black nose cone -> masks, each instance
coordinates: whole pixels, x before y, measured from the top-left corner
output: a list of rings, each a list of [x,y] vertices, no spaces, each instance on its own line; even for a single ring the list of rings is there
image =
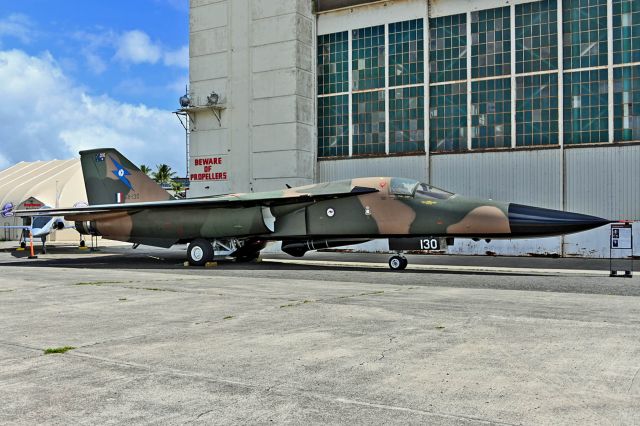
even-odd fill
[[[509,205],[509,220],[512,236],[548,236],[575,233],[599,227],[611,223],[611,221],[599,217],[562,211],[528,206],[513,203]]]

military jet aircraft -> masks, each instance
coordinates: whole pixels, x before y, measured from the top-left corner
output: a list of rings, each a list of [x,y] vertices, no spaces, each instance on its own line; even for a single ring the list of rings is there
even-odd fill
[[[324,183],[267,192],[230,194],[203,198],[175,199],[115,149],[96,149],[81,152],[81,161],[89,203],[86,207],[17,212],[18,216],[45,215],[63,215],[66,220],[75,221],[75,227],[82,234],[98,235],[108,239],[168,248],[175,244],[188,244],[187,254],[190,265],[203,265],[212,259],[217,251],[224,250],[240,261],[255,259],[268,241],[282,241],[282,251],[299,257],[309,250],[348,245],[381,238],[433,237],[496,238],[508,239],[550,236],[578,232],[608,224],[609,220],[593,216],[496,201],[467,198],[411,179],[387,177],[371,177]],[[404,269],[408,264],[402,256],[393,256],[389,262],[392,269]]]

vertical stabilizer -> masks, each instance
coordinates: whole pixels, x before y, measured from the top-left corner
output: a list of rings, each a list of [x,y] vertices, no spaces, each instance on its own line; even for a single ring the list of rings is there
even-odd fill
[[[165,201],[173,198],[169,193],[144,173],[130,161],[114,148],[105,148],[84,151],[80,151],[82,167],[89,205],[158,201]]]

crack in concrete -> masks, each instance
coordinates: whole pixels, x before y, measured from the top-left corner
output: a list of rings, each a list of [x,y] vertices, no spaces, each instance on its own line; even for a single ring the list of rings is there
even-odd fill
[[[632,388],[633,388],[635,380],[636,380],[640,372],[640,366],[636,371],[632,379],[629,387],[627,391],[627,393],[630,393]]]
[[[377,361],[380,361],[385,358],[385,353],[390,351],[393,348],[387,348],[381,352],[381,356],[380,357]],[[391,344],[396,338],[396,337],[392,335],[388,335],[389,339],[389,344]]]

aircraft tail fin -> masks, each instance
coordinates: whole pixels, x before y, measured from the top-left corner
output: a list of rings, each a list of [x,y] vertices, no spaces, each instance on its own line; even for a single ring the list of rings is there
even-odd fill
[[[172,196],[158,184],[144,173],[130,161],[115,149],[111,148],[80,151],[82,168],[89,204],[94,205],[171,200]]]

